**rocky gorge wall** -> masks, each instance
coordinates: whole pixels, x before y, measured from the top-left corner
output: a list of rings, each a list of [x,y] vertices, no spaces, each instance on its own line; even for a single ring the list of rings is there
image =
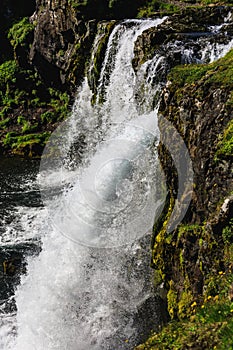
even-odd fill
[[[165,173],[169,190],[165,207],[161,216],[154,226],[154,237],[152,243],[152,266],[155,270],[155,284],[159,293],[167,302],[168,311],[173,322],[160,333],[155,335],[136,349],[228,349],[232,347],[232,285],[233,202],[232,162],[233,146],[232,75],[233,52],[231,51],[223,58],[209,65],[190,65],[176,66],[176,62],[181,60],[179,50],[167,53],[167,45],[184,35],[187,30],[187,17],[190,21],[189,32],[198,30],[205,32],[208,19],[212,22],[214,10],[209,8],[199,13],[199,19],[195,21],[195,11],[187,16],[179,19],[177,29],[175,20],[168,29],[165,21],[160,28],[143,33],[136,43],[134,63],[136,69],[157,50],[164,52],[168,59],[171,70],[164,88],[160,105],[160,121],[161,141],[159,147],[160,162]],[[188,193],[177,199],[179,183],[178,174],[171,155],[165,146],[171,135],[164,127],[164,118],[172,123],[186,144],[191,160],[194,174],[191,204],[181,224],[170,233],[167,229],[176,201],[181,209],[186,202]],[[206,11],[210,13],[203,22],[201,17]],[[232,33],[232,26],[228,27],[228,33]]]
[[[228,296],[233,280],[232,268],[233,248],[232,215],[233,206],[232,191],[232,80],[233,55],[231,51],[225,58],[210,65],[177,66],[181,61],[181,52],[177,50],[168,50],[177,39],[187,40],[187,33],[205,33],[209,25],[220,24],[230,11],[230,7],[217,7],[184,9],[181,14],[175,14],[158,28],[145,31],[138,39],[135,46],[134,69],[138,70],[141,64],[152,57],[156,51],[166,55],[169,73],[162,95],[160,110],[161,118],[160,127],[163,132],[163,118],[169,120],[182,137],[187,147],[191,158],[194,174],[194,183],[191,204],[181,225],[168,235],[167,224],[177,199],[178,185],[177,173],[171,156],[163,143],[167,134],[162,132],[159,153],[161,163],[167,179],[168,194],[165,208],[160,218],[154,227],[154,235],[152,243],[152,266],[155,270],[155,284],[160,295],[167,303],[168,313],[173,320],[190,319],[196,315],[197,308],[203,306],[204,300],[217,298],[226,285],[222,300],[229,309],[226,318],[231,316],[231,301]],[[37,0],[34,14],[20,13],[8,34],[9,53],[3,59],[0,68],[0,132],[2,153],[39,156],[47,139],[56,126],[65,118],[70,110],[77,86],[81,81],[89,60],[93,43],[97,32],[99,40],[94,53],[94,65],[88,79],[94,93],[107,41],[116,20],[126,16],[134,17],[143,2],[136,2],[129,13],[124,11],[125,3],[114,1],[89,1],[79,2],[64,0]],[[160,347],[155,338],[142,345],[142,349],[164,349],[169,347]],[[219,42],[225,43],[225,29],[218,37]],[[201,341],[195,349],[209,349]],[[233,25],[227,25],[228,36],[233,34]],[[200,50],[198,43],[193,46],[194,51]],[[197,338],[192,344],[198,344]],[[177,339],[182,335],[177,332]],[[92,9],[96,9],[94,17]]]

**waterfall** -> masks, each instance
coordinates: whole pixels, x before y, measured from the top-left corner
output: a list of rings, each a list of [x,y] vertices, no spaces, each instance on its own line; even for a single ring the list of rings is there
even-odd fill
[[[42,241],[42,251],[38,256],[28,258],[27,275],[22,277],[21,283],[15,294],[17,314],[10,314],[10,327],[4,326],[0,332],[2,336],[0,344],[4,349],[17,350],[45,349],[90,350],[131,349],[146,336],[147,331],[160,325],[162,317],[161,302],[155,294],[152,281],[153,277],[150,268],[150,235],[154,220],[161,213],[166,195],[166,187],[159,164],[156,150],[159,140],[159,132],[157,124],[157,115],[161,86],[164,81],[169,65],[163,51],[155,53],[154,57],[143,64],[136,74],[132,67],[132,62],[135,40],[144,30],[162,23],[165,19],[154,20],[127,20],[117,24],[110,35],[96,93],[95,100],[86,77],[78,90],[71,117],[61,124],[51,137],[44,151],[38,178],[45,209],[39,213],[41,220],[36,219],[36,229]],[[203,40],[206,51],[198,54],[192,50],[193,41],[185,48],[180,41],[172,44],[171,51],[179,50],[181,54],[181,62],[189,63],[215,59],[229,49],[233,42],[216,47]]]
[[[41,225],[42,251],[38,257],[29,260],[27,277],[23,277],[21,284],[16,293],[17,313],[17,335],[12,346],[14,350],[41,349],[130,349],[139,342],[146,331],[161,322],[160,304],[154,293],[150,268],[150,231],[153,225],[156,207],[161,210],[164,198],[156,188],[159,169],[156,150],[159,139],[159,133],[156,120],[156,111],[148,108],[146,113],[139,114],[137,108],[136,89],[137,79],[131,64],[135,39],[146,29],[159,24],[163,19],[140,21],[125,21],[116,26],[110,37],[100,77],[96,99],[104,102],[91,105],[92,95],[85,78],[73,108],[73,115],[55,131],[43,155],[39,177],[42,195],[48,214],[47,221]],[[147,312],[148,320],[143,320],[141,316],[143,312]]]

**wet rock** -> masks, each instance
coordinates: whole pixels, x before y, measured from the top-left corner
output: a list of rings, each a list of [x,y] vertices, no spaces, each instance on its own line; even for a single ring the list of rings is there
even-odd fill
[[[230,9],[230,7],[208,7],[204,8],[184,9],[180,14],[176,14],[167,18],[162,24],[155,28],[151,28],[143,32],[137,39],[135,44],[133,65],[135,70],[137,71],[142,63],[153,57],[156,51],[164,54],[170,61],[170,67],[180,64],[190,62],[182,62],[181,57],[179,57],[181,50],[185,49],[185,41],[188,45],[189,40],[192,39],[192,49],[197,52],[200,51],[200,47],[198,43],[197,39],[201,37],[207,37],[210,42],[212,40],[220,42],[226,40],[226,36],[231,35],[232,29],[232,25],[229,18],[228,23],[224,26],[218,36],[211,33],[211,26],[223,23],[225,18],[229,17]],[[177,46],[177,42],[178,41],[182,41],[182,49]],[[178,51],[174,50],[176,46]]]
[[[26,273],[26,258],[29,256],[35,255],[40,252],[40,248],[39,243],[35,243],[31,242],[32,243],[22,243],[13,245],[5,246],[0,246],[0,303],[7,299],[14,294],[15,289],[20,281],[20,276],[24,273]]]

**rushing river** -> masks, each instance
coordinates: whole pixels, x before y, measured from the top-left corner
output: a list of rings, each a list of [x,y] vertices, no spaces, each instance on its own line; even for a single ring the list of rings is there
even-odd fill
[[[39,160],[29,160],[17,158],[8,158],[2,157],[0,161],[0,175],[1,181],[0,185],[1,189],[0,194],[0,286],[0,349],[8,349],[12,336],[16,330],[16,307],[14,297],[14,292],[20,281],[20,275],[25,272],[25,256],[33,256],[39,252],[40,248],[40,243],[38,227],[42,216],[43,208],[39,187],[36,180],[40,164]]]

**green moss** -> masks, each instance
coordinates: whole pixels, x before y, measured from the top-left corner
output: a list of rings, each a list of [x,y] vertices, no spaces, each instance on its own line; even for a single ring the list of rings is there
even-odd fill
[[[17,77],[19,73],[19,68],[17,64],[14,60],[4,62],[1,66],[0,64],[0,106],[2,103],[2,105],[6,104],[10,97],[11,93],[11,89],[16,82],[17,81]]]
[[[78,0],[68,0],[69,5],[71,5],[71,6],[76,8],[77,6],[77,8],[82,7],[80,8],[87,6],[89,1],[87,0],[80,0],[82,1]]]
[[[190,349],[205,350],[213,349],[224,350],[233,349],[233,301],[228,297],[232,289],[233,276],[231,272],[227,274],[221,273],[216,276],[216,281],[220,286],[220,293],[213,295],[215,296],[208,295],[199,307],[195,301],[190,304],[190,308],[192,311],[189,317],[181,321],[173,320],[158,333],[154,333],[145,343],[135,348],[138,350],[154,349],[155,350],[168,350],[166,349],[180,350]],[[192,296],[187,293],[184,297],[185,302]]]
[[[18,45],[22,46],[24,46],[28,45],[27,40],[29,36],[33,33],[35,26],[35,25],[30,23],[28,17],[25,17],[20,21],[12,26],[13,27],[9,30],[8,37],[9,41],[15,50]]]
[[[229,224],[228,226],[227,224],[227,226],[223,228],[222,233],[222,237],[225,245],[233,244],[233,219],[230,219]]]
[[[22,69],[14,60],[6,62],[0,66],[0,118],[2,121],[1,143],[7,151],[11,150],[13,152],[17,149],[26,150],[29,144],[39,144],[44,145],[44,138],[38,137],[35,139],[23,141],[19,139],[19,126],[21,129],[21,136],[25,134],[43,134],[46,128],[51,130],[56,123],[63,120],[68,116],[70,109],[70,97],[66,92],[62,92],[56,89],[49,88],[44,85],[37,72],[32,69]],[[17,140],[12,139],[13,135],[9,134],[7,128],[8,124],[12,131],[16,130],[17,136]],[[19,110],[20,105],[20,113],[18,116]]]
[[[6,127],[10,124],[10,118],[7,118],[0,121],[0,128],[4,129]]]
[[[23,134],[26,133],[31,133],[32,131],[36,131],[38,127],[38,124],[36,123],[31,124],[31,122],[25,118],[26,117],[20,115],[17,119],[17,123],[20,125],[22,125],[22,128],[21,129]]]
[[[178,303],[178,310],[177,314],[180,320],[181,319],[191,316],[193,314],[193,310],[191,306],[193,303],[193,296],[191,290],[189,290],[185,289],[182,293],[180,297],[180,299]]]
[[[211,84],[215,87],[219,87],[224,86],[224,88],[231,90],[233,87],[233,82],[232,78],[233,74],[233,49],[222,58],[210,64],[199,64],[179,66],[174,67],[168,75],[168,79],[172,82],[174,86],[174,91],[178,88],[182,88],[185,84],[189,84],[189,85],[198,83],[201,84]]]
[[[155,283],[153,283],[155,287],[158,287],[163,281],[162,275],[161,272],[162,271],[156,270],[154,272],[154,278],[153,282]]]
[[[146,1],[144,5],[143,6],[139,8],[137,17],[140,18],[146,17],[150,17],[155,16],[158,12],[162,13],[171,14],[179,11],[180,7],[179,4],[170,3],[168,2],[164,2],[156,0],[149,0],[151,1]]]
[[[191,225],[181,224],[178,229],[178,239],[179,239],[185,235],[185,234],[190,233],[193,235],[200,235],[200,234],[202,231],[202,227],[199,225],[195,224]]]
[[[178,305],[178,294],[176,290],[174,281],[172,280],[170,281],[169,282],[169,290],[167,294],[167,297],[168,311],[171,318],[172,319],[176,318],[177,317]]]
[[[171,278],[168,283],[169,289],[167,296],[168,310],[172,320],[159,332],[154,334],[143,344],[135,348],[138,350],[155,349],[153,350],[165,350],[169,349],[180,350],[192,349],[203,350],[215,349],[222,350],[227,350],[233,348],[233,245],[232,241],[233,237],[233,222],[231,218],[222,230],[222,236],[225,246],[220,248],[223,256],[215,255],[213,248],[211,248],[213,239],[204,226],[196,225],[181,225],[178,230],[179,234],[173,238],[180,242],[184,239],[187,244],[189,238],[199,243],[200,248],[205,246],[210,252],[212,263],[212,268],[207,275],[206,270],[206,266],[202,267],[205,269],[205,277],[203,289],[203,295],[194,296],[192,289],[192,285],[188,276],[187,271],[183,270],[183,277],[179,278],[179,285]],[[176,248],[173,252],[173,259],[176,259],[182,246],[178,243]],[[203,265],[205,265],[210,256],[204,255]],[[221,233],[218,238],[221,242]],[[202,255],[198,255],[200,260]],[[178,279],[177,273],[175,276]],[[180,293],[181,284],[182,288]]]
[[[17,132],[8,132],[8,134],[7,132],[3,141],[4,145],[9,146],[7,145],[11,145],[13,141],[12,141],[17,134],[15,133]]]
[[[50,133],[48,132],[38,133],[23,135],[18,135],[18,134],[14,132],[11,132],[7,133],[4,140],[3,141],[4,145],[11,148],[12,152],[12,153],[17,154],[23,155],[28,154],[26,155],[32,156],[37,155],[38,151],[34,152],[35,147],[43,148],[50,135]]]
[[[217,150],[215,158],[216,160],[218,159],[232,157],[233,155],[233,120],[231,120],[228,124],[226,128],[223,133],[221,141],[218,143]]]

